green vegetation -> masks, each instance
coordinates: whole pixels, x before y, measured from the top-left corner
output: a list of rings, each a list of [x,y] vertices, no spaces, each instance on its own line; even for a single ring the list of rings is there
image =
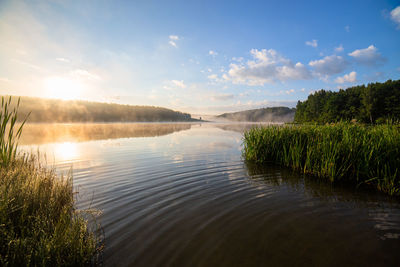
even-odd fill
[[[17,116],[17,109],[10,112],[9,107],[12,99],[6,101],[2,100],[0,123],[3,127],[0,138],[3,150],[0,167],[0,266],[82,266],[96,263],[95,258],[101,250],[101,239],[98,231],[100,228],[93,222],[89,227],[88,219],[94,216],[93,212],[77,210],[74,206],[74,197],[72,179],[70,175],[66,178],[57,176],[54,170],[49,170],[42,166],[36,156],[18,155],[16,151],[18,139],[22,130],[22,126],[15,132],[15,123]]]
[[[357,185],[366,184],[391,195],[400,195],[400,130],[399,125],[391,125],[387,124],[374,126],[356,125],[345,123],[340,123],[333,125],[311,125],[271,126],[263,128],[255,128],[245,133],[243,155],[246,160],[259,163],[272,162],[296,169],[304,173],[309,173],[334,182],[349,182]]]
[[[29,122],[47,122],[51,123],[64,122],[144,122],[179,121],[192,121],[190,114],[180,112],[160,107],[144,106],[135,106],[93,102],[72,100],[67,101],[52,99],[46,99],[26,97],[21,97],[21,105],[19,109],[19,114],[23,117],[30,113]]]
[[[22,132],[22,128],[26,122],[27,116],[19,127],[15,133],[14,131],[18,117],[17,111],[20,103],[20,98],[18,101],[16,107],[10,110],[11,101],[11,97],[6,101],[3,96],[1,101],[0,120],[0,165],[4,167],[5,166],[9,165],[12,160],[15,159],[17,149],[17,145],[16,141],[20,138]]]
[[[294,119],[296,123],[313,122],[320,123],[357,120],[358,122],[371,123],[382,123],[388,120],[400,121],[400,80],[395,81],[389,80],[384,83],[373,83],[366,85],[357,86],[335,92],[322,90],[310,95],[306,101],[302,102],[298,102]]]
[[[295,112],[295,108],[281,107],[271,107],[267,108],[264,108],[244,111],[231,113],[224,113],[216,117],[235,121],[259,122],[292,122],[294,117]]]

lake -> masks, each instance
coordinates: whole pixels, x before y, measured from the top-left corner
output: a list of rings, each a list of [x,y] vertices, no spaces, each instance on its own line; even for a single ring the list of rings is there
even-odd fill
[[[250,124],[192,123],[138,123],[134,124],[27,124],[20,142],[20,150],[36,153],[38,149],[50,166],[55,166],[60,173],[66,173],[72,169],[75,189],[79,192],[77,203],[79,208],[95,208],[103,211],[99,219],[105,231],[105,248],[103,259],[105,266],[273,266],[279,265],[322,266],[356,265],[361,266],[400,266],[400,201],[381,194],[339,186],[335,186],[315,178],[301,175],[288,169],[273,165],[256,165],[244,162],[241,156],[243,131],[254,126]]]

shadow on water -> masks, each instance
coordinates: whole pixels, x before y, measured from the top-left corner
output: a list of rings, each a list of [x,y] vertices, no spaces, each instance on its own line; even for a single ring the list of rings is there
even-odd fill
[[[392,203],[398,207],[399,197],[392,197],[374,190],[369,190],[364,187],[356,187],[353,185],[333,183],[318,177],[308,175],[300,174],[295,170],[277,165],[272,163],[268,164],[257,164],[250,162],[245,162],[245,167],[251,181],[262,184],[280,187],[284,186],[293,191],[302,191],[306,195],[323,200],[334,201],[353,202],[362,205],[372,202],[373,203],[383,201],[386,203]]]
[[[100,140],[124,138],[143,137],[154,137],[166,135],[176,132],[188,130],[192,127],[192,124],[186,123],[111,123],[78,123],[64,124],[26,124],[20,140],[20,145],[27,145],[62,142],[79,142],[95,140]]]

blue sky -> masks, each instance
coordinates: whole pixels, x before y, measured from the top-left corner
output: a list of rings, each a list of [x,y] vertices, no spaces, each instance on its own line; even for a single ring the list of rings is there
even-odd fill
[[[66,99],[80,99],[127,104],[161,106],[196,114],[215,114],[261,107],[282,105],[294,107],[297,101],[306,99],[309,94],[320,89],[336,90],[354,85],[400,78],[400,1],[280,1],[0,1],[0,94],[24,95]]]

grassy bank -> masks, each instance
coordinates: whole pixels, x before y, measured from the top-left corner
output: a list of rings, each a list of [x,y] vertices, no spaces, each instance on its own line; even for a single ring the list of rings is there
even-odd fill
[[[273,162],[330,180],[332,182],[349,182],[356,185],[363,184],[368,184],[383,192],[393,195],[400,195],[400,129],[398,125],[379,125],[375,126],[355,125],[344,123],[339,123],[334,125],[307,125],[273,126],[262,128],[255,128],[245,133],[243,155],[246,160],[260,163]]]
[[[0,266],[83,266],[95,263],[95,256],[101,251],[101,240],[96,224],[89,224],[88,219],[92,217],[93,213],[76,210],[74,203],[74,194],[71,176],[65,177],[58,177],[54,170],[42,166],[35,156],[17,154],[17,144],[22,128],[14,129],[17,118],[17,110],[8,110],[10,100],[4,102],[3,98],[0,114],[0,228]]]

